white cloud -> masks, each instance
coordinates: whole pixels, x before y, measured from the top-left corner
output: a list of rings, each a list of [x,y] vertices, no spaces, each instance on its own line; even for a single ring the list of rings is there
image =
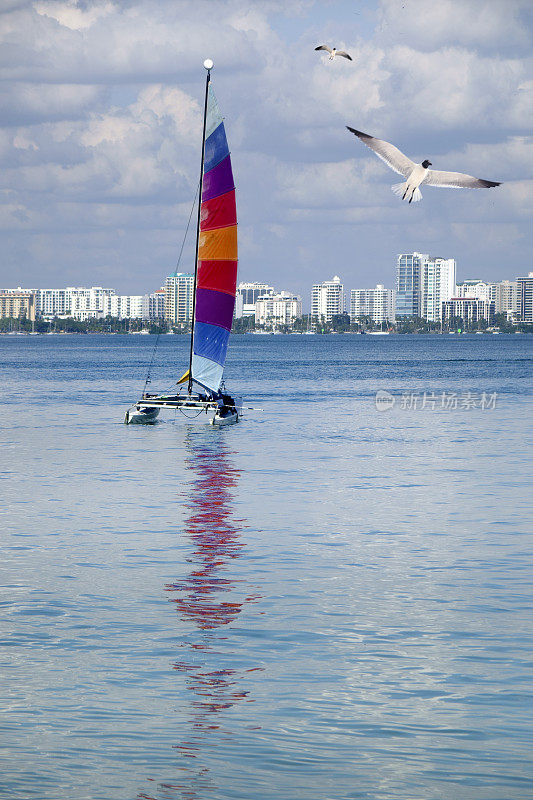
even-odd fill
[[[95,86],[64,83],[58,84],[40,84],[32,83],[27,82],[13,82],[8,86],[4,85],[0,87],[0,98],[4,111],[4,119],[6,124],[36,123],[56,119],[69,119],[82,117],[101,102],[102,94],[100,87]]]
[[[502,46],[512,48],[531,45],[531,30],[526,23],[531,21],[532,6],[529,0],[445,0],[430,3],[426,0],[381,0],[379,28],[382,38],[391,41],[402,40],[419,49],[429,51],[451,44],[480,47],[484,49]]]
[[[96,2],[90,6],[84,7],[80,7],[76,0],[68,0],[68,2],[60,2],[60,0],[42,0],[39,2],[35,2],[34,7],[38,14],[54,19],[61,25],[72,30],[83,30],[90,27],[98,20],[107,16],[112,13],[115,9],[114,5],[110,2]]]
[[[422,52],[406,46],[398,46],[391,49],[386,63],[396,78],[396,103],[390,91],[387,96],[391,108],[401,108],[402,116],[410,126],[418,125],[443,128],[508,129],[516,126],[529,127],[531,116],[531,96],[518,94],[518,89],[528,74],[528,63],[517,59],[504,59],[497,57],[484,57],[473,51],[462,48],[449,47],[430,52]]]

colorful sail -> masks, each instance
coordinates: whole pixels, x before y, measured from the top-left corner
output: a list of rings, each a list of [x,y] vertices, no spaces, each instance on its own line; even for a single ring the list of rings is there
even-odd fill
[[[237,226],[235,192],[230,156],[222,117],[210,83],[208,89],[200,216],[200,223],[193,337],[192,376],[194,381],[213,391],[218,391],[221,383],[235,304],[237,269]]]

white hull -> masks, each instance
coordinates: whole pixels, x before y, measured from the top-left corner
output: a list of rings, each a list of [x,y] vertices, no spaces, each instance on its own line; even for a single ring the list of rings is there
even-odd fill
[[[239,415],[236,411],[225,416],[219,416],[218,412],[209,420],[210,424],[216,427],[220,427],[228,425],[235,424],[239,421]]]
[[[149,424],[155,422],[155,421],[159,414],[159,409],[157,408],[141,409],[141,410],[134,408],[127,411],[126,412],[124,420],[125,424]]]

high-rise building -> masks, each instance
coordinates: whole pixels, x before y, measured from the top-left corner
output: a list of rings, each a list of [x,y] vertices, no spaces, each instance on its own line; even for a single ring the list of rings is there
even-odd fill
[[[165,319],[172,324],[189,322],[192,317],[194,278],[192,274],[175,272],[166,278],[165,287]]]
[[[431,257],[427,254],[415,252],[411,254],[402,254],[398,255],[397,270],[396,316],[418,316],[430,321],[438,321],[441,316],[442,302],[451,298],[455,295],[456,263],[454,259],[443,259],[439,257]]]
[[[161,288],[152,293],[143,295],[142,308],[142,319],[147,320],[160,321],[165,319],[165,288]]]
[[[255,320],[256,324],[275,327],[277,325],[290,326],[294,323],[295,319],[302,316],[302,305],[301,298],[288,292],[283,291],[278,294],[272,295],[268,294],[257,299],[255,305]]]
[[[432,258],[425,259],[422,267],[421,306],[420,316],[429,321],[440,321],[442,312],[442,302],[450,299],[455,295],[456,283],[456,263],[454,259]]]
[[[411,254],[402,254],[398,255],[397,268],[396,305],[395,312],[397,316],[420,316],[422,305],[421,301],[422,281],[422,264],[430,257],[426,254],[422,254],[415,252]]]
[[[352,289],[350,295],[350,322],[353,323],[362,317],[369,317],[374,323],[391,322],[395,322],[394,295],[394,290],[385,288],[384,285],[378,284],[375,289]]]
[[[6,289],[0,290],[0,318],[14,318],[31,320],[35,320],[35,293],[19,288],[17,289]]]
[[[255,316],[255,304],[258,298],[268,295],[274,295],[274,288],[266,283],[254,282],[241,282],[237,288],[237,292],[235,308],[235,318]]]
[[[489,299],[495,303],[495,313],[500,314],[506,314],[507,318],[511,319],[519,315],[519,308],[518,282],[516,281],[503,280],[496,283],[491,283],[490,288]]]
[[[318,284],[312,285],[311,309],[311,313],[314,318],[320,321],[327,322],[331,322],[333,317],[344,313],[345,309],[345,297],[343,284],[341,282],[339,276],[334,276],[332,280]]]
[[[533,272],[529,272],[528,277],[517,277],[518,293],[519,315],[520,320],[529,323],[533,323]]]

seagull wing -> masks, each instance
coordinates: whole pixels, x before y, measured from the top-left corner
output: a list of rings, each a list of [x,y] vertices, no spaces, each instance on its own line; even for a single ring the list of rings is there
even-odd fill
[[[500,185],[500,182],[495,182],[477,178],[467,174],[456,172],[429,170],[427,175],[423,183],[432,186],[436,186],[452,188],[490,188]]]
[[[336,52],[336,56],[342,56],[346,58],[351,61],[353,60],[352,58],[347,52],[338,50]]]
[[[325,45],[320,45],[322,46],[315,47],[315,51],[325,50],[331,54],[332,52],[332,50],[329,46]]]
[[[367,146],[375,152],[377,156],[381,159],[392,169],[399,174],[407,178],[415,168],[416,164],[412,161],[393,145],[385,141],[376,138],[347,126],[348,130],[358,137]]]

